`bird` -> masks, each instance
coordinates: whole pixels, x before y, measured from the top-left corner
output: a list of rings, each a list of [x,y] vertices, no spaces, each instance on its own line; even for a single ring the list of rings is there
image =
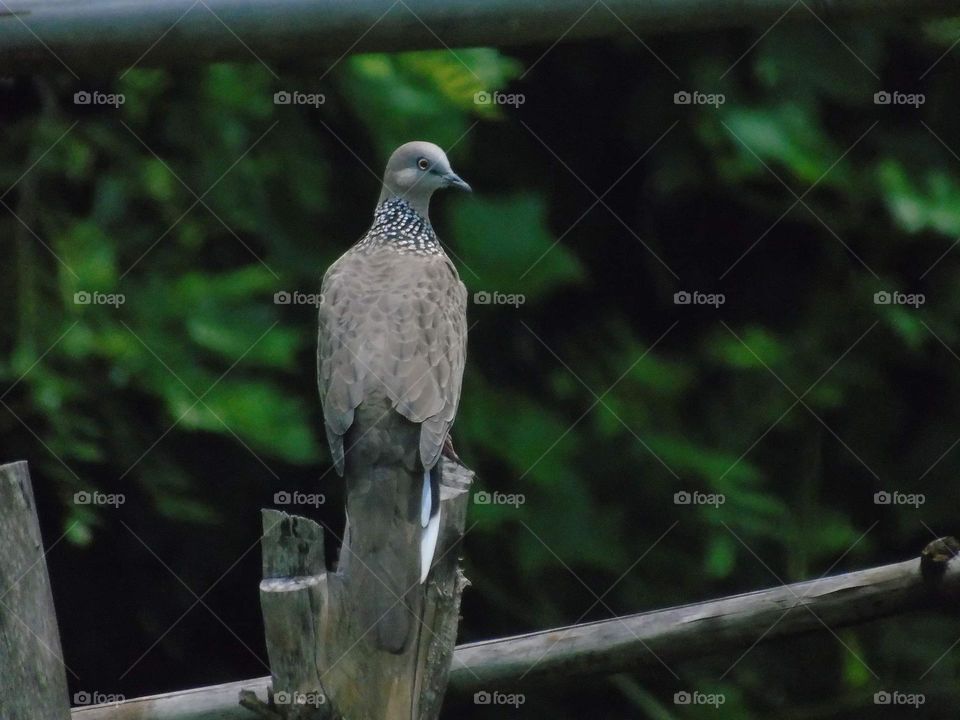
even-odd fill
[[[471,192],[470,186],[454,172],[444,151],[432,142],[416,141],[400,145],[388,159],[372,223],[362,237],[329,267],[322,281],[319,306],[318,381],[326,433],[334,466],[345,481],[347,522],[338,570],[354,584],[352,594],[361,603],[360,614],[376,648],[396,655],[406,652],[419,630],[423,593],[435,553],[440,525],[440,458],[445,449],[451,454],[450,430],[457,413],[466,358],[467,330],[466,317],[467,291],[429,220],[429,201],[436,190],[450,188]]]

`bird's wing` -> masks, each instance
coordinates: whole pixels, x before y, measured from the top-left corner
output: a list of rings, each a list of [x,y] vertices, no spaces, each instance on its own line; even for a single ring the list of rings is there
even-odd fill
[[[357,361],[363,307],[361,298],[353,291],[358,288],[351,279],[349,254],[343,256],[328,269],[322,283],[320,304],[317,358],[318,386],[323,409],[326,433],[335,467],[341,476],[344,471],[343,437],[353,422],[355,410],[362,400],[367,369],[365,365]]]
[[[466,290],[451,262],[444,255],[399,258],[393,251],[360,255],[347,255],[332,266],[324,279],[319,316],[318,381],[327,433],[336,467],[343,474],[343,436],[354,421],[355,409],[376,390],[384,392],[395,410],[410,421],[421,424],[420,456],[425,469],[435,466],[457,410],[466,355]]]
[[[391,394],[398,412],[413,422],[421,424],[420,457],[425,468],[432,468],[438,460],[445,440],[457,412],[466,357],[467,330],[466,321],[467,292],[451,262],[444,256],[434,256],[423,262],[420,277],[412,286],[408,301],[401,302],[391,319],[388,372]]]
[[[445,310],[445,319],[437,341],[439,345],[434,368],[444,401],[442,410],[435,416],[426,420],[421,428],[421,456],[427,468],[438,461],[444,442],[457,414],[460,399],[462,380],[466,362],[468,329],[466,316],[467,290],[451,264],[453,279],[448,288],[448,300]]]

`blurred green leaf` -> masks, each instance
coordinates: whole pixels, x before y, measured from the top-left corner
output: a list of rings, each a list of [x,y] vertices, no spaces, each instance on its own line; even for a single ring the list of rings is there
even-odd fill
[[[960,233],[960,181],[941,170],[929,170],[922,179],[912,178],[902,164],[892,159],[887,159],[880,163],[878,173],[886,204],[897,223],[907,232],[915,233],[927,228],[951,237]]]
[[[454,202],[453,224],[456,241],[455,251],[462,266],[461,274],[468,287],[480,291],[523,294],[528,301],[537,300],[556,288],[580,282],[585,277],[583,268],[571,251],[555,239],[547,228],[545,201],[539,196],[524,194],[501,198],[461,198]]]

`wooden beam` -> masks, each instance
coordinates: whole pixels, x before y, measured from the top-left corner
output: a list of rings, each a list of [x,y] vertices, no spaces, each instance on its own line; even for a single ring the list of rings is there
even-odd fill
[[[27,463],[22,461],[0,466],[0,712],[4,720],[67,720],[71,717],[65,669],[37,514]]]
[[[957,542],[935,541],[924,550],[923,561],[919,559],[704,602],[601,621],[460,646],[455,650],[448,693],[463,696],[482,690],[500,690],[521,684],[554,683],[604,674],[677,664],[708,655],[739,653],[757,643],[813,632],[822,632],[911,611],[952,606],[960,595],[960,560],[956,559]],[[246,688],[265,698],[270,678],[258,679],[128,701],[120,706],[75,710],[72,720],[252,720],[249,712],[237,705],[238,693]]]
[[[321,68],[344,53],[472,46],[550,45],[557,41],[616,36],[631,40],[631,33],[645,37],[666,32],[745,25],[766,27],[785,14],[784,21],[814,19],[811,10],[827,23],[840,19],[959,13],[960,0],[845,0],[839,3],[809,2],[810,10],[789,0],[602,0],[552,0],[546,3],[527,0],[209,0],[5,0],[0,6],[0,75],[68,70],[79,77],[121,73],[132,65],[147,66],[195,65],[215,61],[265,62],[274,72],[316,61]]]
[[[924,579],[919,559],[710,601],[521,636],[464,645],[457,648],[455,671],[450,686],[469,693],[475,689],[508,687],[521,677],[530,684],[667,665],[720,652],[745,649],[758,642],[838,628],[925,607],[960,595],[960,561],[954,560],[940,567],[945,573]]]

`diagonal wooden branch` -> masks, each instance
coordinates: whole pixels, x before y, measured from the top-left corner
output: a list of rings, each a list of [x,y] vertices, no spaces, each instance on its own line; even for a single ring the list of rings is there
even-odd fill
[[[465,645],[456,648],[448,692],[461,697],[483,689],[492,689],[530,683],[561,682],[573,678],[659,666],[660,661],[672,664],[709,655],[738,652],[758,642],[859,624],[911,611],[953,608],[960,597],[960,561],[955,556],[958,546],[955,542],[937,541],[926,547],[922,558],[695,604],[626,616],[620,618]],[[118,706],[74,710],[73,720],[199,720],[251,720],[249,711],[236,705],[239,691],[249,690],[265,698],[271,678],[258,679],[133,700]]]
[[[754,643],[807,633],[830,630],[915,609],[927,608],[960,597],[960,560],[954,559],[957,551],[940,550],[938,563],[925,560],[938,548],[947,546],[941,539],[924,548],[924,562],[911,561],[694,604],[515,637],[474,643],[457,648],[456,658],[465,670],[453,673],[450,686],[466,693],[486,687],[512,686],[521,676],[526,684],[555,682],[557,678],[594,676],[675,663],[729,649],[749,648]]]

